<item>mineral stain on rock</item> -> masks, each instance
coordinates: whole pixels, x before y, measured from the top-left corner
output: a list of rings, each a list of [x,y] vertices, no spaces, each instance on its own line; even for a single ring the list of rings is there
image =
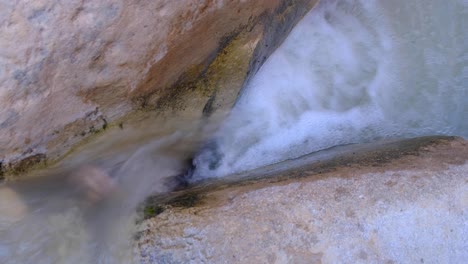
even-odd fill
[[[190,207],[195,206],[206,199],[206,193],[238,186],[239,188],[263,182],[270,184],[279,184],[284,181],[313,177],[320,180],[323,174],[334,172],[346,167],[350,169],[364,167],[371,167],[380,168],[401,158],[418,156],[435,148],[442,149],[451,147],[452,142],[460,142],[463,146],[467,145],[461,138],[445,136],[430,136],[408,139],[390,140],[366,144],[355,144],[335,147],[307,155],[292,161],[282,162],[251,171],[222,178],[208,179],[186,185],[171,193],[149,198],[146,206],[161,206]],[[347,196],[350,192],[347,188],[342,186],[335,188],[334,197],[335,201],[339,202],[342,198]],[[389,180],[383,184],[390,187],[398,183],[393,180]],[[451,164],[463,164],[464,161],[451,159]],[[287,174],[282,174],[281,171],[287,171]]]
[[[32,154],[20,160],[3,165],[1,170],[0,175],[3,175],[4,171],[6,171],[10,174],[9,179],[18,179],[22,175],[32,168],[38,169],[43,168],[47,165],[46,160],[46,155],[42,153],[38,153],[36,154]]]

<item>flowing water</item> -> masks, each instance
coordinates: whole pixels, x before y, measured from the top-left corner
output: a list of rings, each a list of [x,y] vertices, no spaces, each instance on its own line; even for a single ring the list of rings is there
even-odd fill
[[[196,170],[194,176],[195,180],[206,177],[218,177],[297,157],[309,153],[337,145],[372,141],[380,138],[409,137],[434,134],[468,136],[468,30],[468,0],[389,0],[338,0],[334,1],[323,1],[298,24],[284,43],[266,62],[245,90],[223,127],[195,160]]]
[[[84,165],[61,168],[42,176],[19,182],[0,185],[0,263],[77,263],[138,263],[134,258],[133,242],[136,231],[136,223],[143,215],[137,208],[149,195],[168,192],[178,185],[178,180],[189,168],[191,158],[200,141],[193,133],[177,132],[153,141],[135,151],[122,162],[120,157],[123,153]]]
[[[209,177],[219,177],[288,159],[337,145],[371,141],[382,138],[407,137],[432,134],[458,135],[468,137],[468,43],[466,29],[468,22],[468,0],[462,0],[322,0],[320,4],[300,22],[280,48],[272,55],[244,90],[235,107],[221,127],[196,155],[193,164],[195,168],[190,178],[195,181]],[[187,170],[187,162],[203,139],[184,132],[157,139],[136,150],[103,157],[96,161],[87,152],[79,163],[53,172],[48,176],[20,183],[0,185],[0,263],[134,263],[133,255],[132,238],[135,234],[136,208],[149,194],[165,192],[174,187],[171,179]]]

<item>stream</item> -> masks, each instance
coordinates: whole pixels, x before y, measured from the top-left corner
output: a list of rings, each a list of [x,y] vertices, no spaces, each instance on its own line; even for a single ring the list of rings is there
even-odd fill
[[[293,29],[289,36],[244,89],[235,106],[216,132],[208,138],[195,135],[185,128],[151,140],[124,153],[117,152],[95,159],[83,154],[80,162],[42,172],[44,176],[18,182],[0,184],[0,263],[136,263],[133,240],[141,213],[136,209],[151,194],[168,192],[185,180],[192,182],[246,171],[338,145],[369,142],[385,138],[403,138],[435,134],[468,137],[468,42],[466,26],[468,22],[468,0],[462,0],[379,0],[324,0]]]

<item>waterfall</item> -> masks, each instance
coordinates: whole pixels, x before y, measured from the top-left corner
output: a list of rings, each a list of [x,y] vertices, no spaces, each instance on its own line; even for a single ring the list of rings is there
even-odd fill
[[[383,138],[401,138],[436,134],[468,137],[468,41],[466,27],[468,23],[468,0],[443,1],[439,0],[402,0],[388,1],[366,0],[323,1],[300,22],[281,46],[267,61],[247,86],[232,112],[216,135],[197,156],[194,162],[195,167],[194,180],[210,177],[218,177],[293,158],[337,145],[368,142]]]

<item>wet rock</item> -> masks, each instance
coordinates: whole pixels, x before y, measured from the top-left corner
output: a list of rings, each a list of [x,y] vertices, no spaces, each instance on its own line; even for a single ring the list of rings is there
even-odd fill
[[[248,174],[235,176],[233,180],[210,181],[167,197],[157,197],[151,204],[156,215],[142,222],[135,249],[143,263],[334,263],[462,263],[467,259],[468,215],[468,142],[460,138],[446,137],[425,137],[413,139],[340,147],[258,170]],[[194,203],[179,203],[185,199]]]
[[[24,171],[30,168],[22,160],[32,156],[47,157],[48,165],[59,159],[79,143],[105,130],[119,130],[123,127],[140,126],[159,116],[187,116],[193,119],[202,118],[231,107],[242,85],[259,67],[265,59],[284,38],[298,20],[315,4],[316,0],[206,1],[151,1],[143,0],[67,1],[48,0],[40,1],[27,0],[19,2],[3,1],[0,5],[0,102],[0,157],[5,175],[16,174],[11,167]]]
[[[27,206],[23,203],[21,199],[16,192],[11,189],[7,188],[3,186],[0,186],[0,210],[1,214],[0,221],[0,230],[3,230],[12,224],[21,220],[27,213]]]
[[[86,199],[92,203],[96,203],[101,200],[102,200],[116,190],[117,187],[114,181],[107,172],[97,167],[85,166],[80,168],[72,175],[71,180],[74,184],[80,188],[85,195]]]

